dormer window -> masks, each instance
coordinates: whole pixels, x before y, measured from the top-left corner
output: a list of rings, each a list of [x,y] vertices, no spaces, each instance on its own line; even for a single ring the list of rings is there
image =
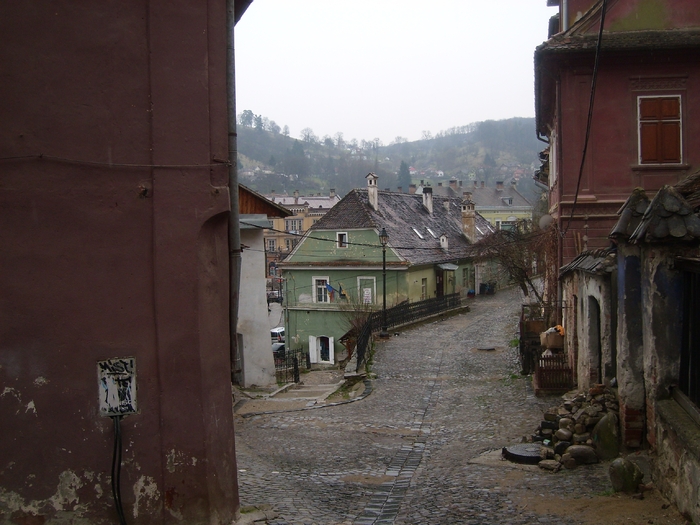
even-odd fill
[[[507,205],[512,205],[512,201],[513,201],[512,197],[505,197],[501,200]]]

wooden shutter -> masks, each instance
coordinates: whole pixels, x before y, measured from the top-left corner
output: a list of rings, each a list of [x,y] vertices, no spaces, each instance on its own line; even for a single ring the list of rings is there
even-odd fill
[[[680,97],[656,97],[654,98],[639,98],[639,107],[640,159],[641,163],[681,163],[681,130]]]
[[[317,341],[316,337],[311,335],[309,338],[309,347],[310,363],[318,363]]]

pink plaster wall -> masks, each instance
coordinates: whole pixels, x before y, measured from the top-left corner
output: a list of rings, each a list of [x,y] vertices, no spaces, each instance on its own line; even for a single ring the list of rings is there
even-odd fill
[[[122,491],[128,523],[230,523],[238,509],[228,350],[227,188],[225,167],[147,167],[151,165],[205,165],[227,157],[225,1],[123,1],[109,0],[88,5],[74,2],[4,3],[0,6],[0,92],[3,101],[0,114],[0,304],[0,492],[0,523],[39,518],[50,524],[62,510],[77,522],[112,523],[116,517],[110,492],[112,420],[98,416],[97,361],[114,357],[136,357],[139,414],[123,419],[124,447]]]

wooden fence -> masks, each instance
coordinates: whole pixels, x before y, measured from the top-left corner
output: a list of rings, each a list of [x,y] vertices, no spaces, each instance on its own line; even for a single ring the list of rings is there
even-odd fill
[[[537,359],[536,363],[535,372],[533,376],[533,385],[536,395],[560,393],[572,389],[573,385],[573,372],[569,365],[567,355],[562,353],[549,356],[542,356]]]

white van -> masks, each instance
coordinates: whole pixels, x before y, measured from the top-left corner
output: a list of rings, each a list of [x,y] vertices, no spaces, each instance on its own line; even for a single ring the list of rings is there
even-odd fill
[[[283,326],[280,326],[275,328],[271,329],[271,341],[274,345],[274,343],[285,343],[285,330]]]

